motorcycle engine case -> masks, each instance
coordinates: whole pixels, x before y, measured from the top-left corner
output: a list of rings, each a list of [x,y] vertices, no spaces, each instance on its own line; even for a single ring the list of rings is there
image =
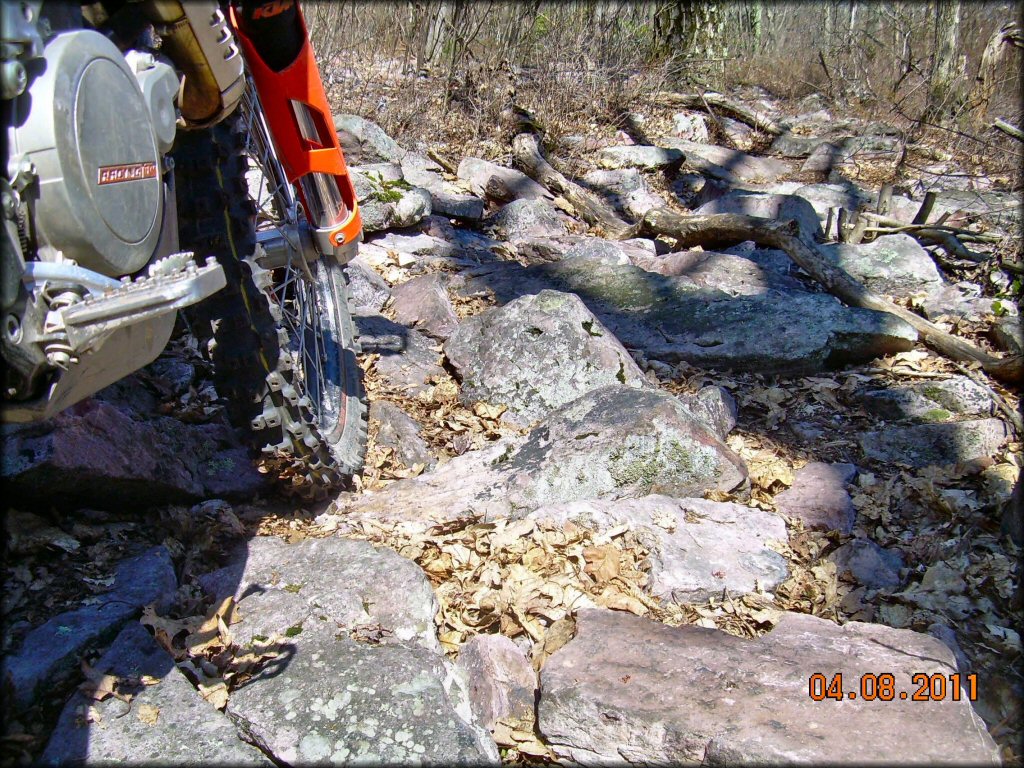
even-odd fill
[[[46,70],[31,83],[27,96],[31,107],[22,125],[10,129],[11,156],[22,155],[33,163],[39,179],[39,197],[35,205],[35,225],[41,245],[49,245],[86,268],[110,276],[130,275],[145,266],[154,252],[160,236],[164,200],[161,161],[152,125],[150,110],[138,82],[120,50],[104,36],[88,29],[58,35],[45,47]]]

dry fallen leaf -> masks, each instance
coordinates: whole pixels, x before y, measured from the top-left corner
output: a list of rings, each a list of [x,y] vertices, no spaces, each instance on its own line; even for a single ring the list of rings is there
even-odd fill
[[[161,710],[155,706],[147,704],[140,704],[135,707],[136,715],[139,720],[144,723],[152,726],[157,724]]]
[[[198,689],[204,699],[210,703],[218,710],[222,710],[226,707],[229,697],[229,691],[226,682],[222,679],[217,678],[198,684]]]

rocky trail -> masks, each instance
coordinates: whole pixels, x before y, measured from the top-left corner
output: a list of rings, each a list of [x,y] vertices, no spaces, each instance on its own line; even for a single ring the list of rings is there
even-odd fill
[[[633,224],[655,209],[781,220],[864,286],[995,357],[1020,354],[1020,322],[1012,295],[1022,216],[1020,195],[959,185],[952,160],[933,157],[919,185],[885,191],[875,181],[906,152],[887,127],[812,109],[793,115],[762,95],[746,93],[757,127],[667,105],[662,113],[633,116],[617,137],[548,137],[548,152],[586,194],[558,194],[508,163],[512,144],[486,160],[402,147],[372,122],[349,114],[335,117],[361,200],[367,237],[349,271],[371,411],[368,463],[352,489],[316,506],[284,496],[228,427],[205,363],[184,327],[159,361],[43,425],[3,429],[6,502],[3,764],[113,761],[211,765],[564,763],[569,764],[902,763],[1019,764],[1022,679],[1020,631],[1021,451],[1018,395],[976,363],[951,360],[924,345],[916,328],[892,314],[843,304],[780,251],[742,242],[683,248],[666,237],[616,237],[584,222],[587,199]],[[927,198],[932,225],[962,234],[972,257],[956,256],[910,226]]]

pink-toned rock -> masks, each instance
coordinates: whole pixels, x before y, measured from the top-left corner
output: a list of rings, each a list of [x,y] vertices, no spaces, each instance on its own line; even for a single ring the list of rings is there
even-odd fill
[[[539,727],[545,741],[563,761],[585,765],[632,764],[914,764],[999,765],[998,749],[966,697],[913,702],[913,674],[939,675],[946,681],[957,671],[952,652],[932,636],[880,625],[852,622],[842,626],[810,615],[786,613],[773,631],[752,641],[696,626],[671,627],[626,613],[591,608],[577,614],[577,637],[548,660],[541,674]],[[861,676],[894,675],[893,701],[861,699]],[[810,695],[809,678],[820,673],[828,682],[841,673],[844,699],[815,701]]]
[[[457,666],[468,678],[470,704],[478,722],[492,731],[498,720],[515,721],[531,728],[535,717],[534,709],[537,678],[532,666],[523,653],[510,639],[502,635],[478,635],[467,641],[460,649]]]
[[[855,516],[855,509],[845,486],[856,476],[856,467],[851,464],[829,464],[813,462],[797,471],[792,487],[775,496],[776,509],[784,515],[801,519],[807,528],[822,530],[837,530],[843,533],[852,532]]]
[[[392,288],[392,294],[394,317],[400,323],[411,326],[436,339],[445,340],[458,324],[458,319],[448,295],[444,278],[439,272],[415,277]]]

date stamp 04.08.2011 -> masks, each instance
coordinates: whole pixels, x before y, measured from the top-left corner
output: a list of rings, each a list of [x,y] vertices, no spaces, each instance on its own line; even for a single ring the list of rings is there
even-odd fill
[[[842,673],[835,673],[830,677],[820,673],[812,674],[809,679],[809,697],[815,701],[823,701],[829,699],[836,701],[850,700],[883,701],[905,700],[916,701],[940,701],[948,699],[959,702],[962,698],[972,702],[977,701],[977,674],[928,674],[923,672],[911,674],[911,686],[905,689],[896,685],[896,676],[891,673],[867,673],[860,675],[856,685],[848,689],[844,687]]]

